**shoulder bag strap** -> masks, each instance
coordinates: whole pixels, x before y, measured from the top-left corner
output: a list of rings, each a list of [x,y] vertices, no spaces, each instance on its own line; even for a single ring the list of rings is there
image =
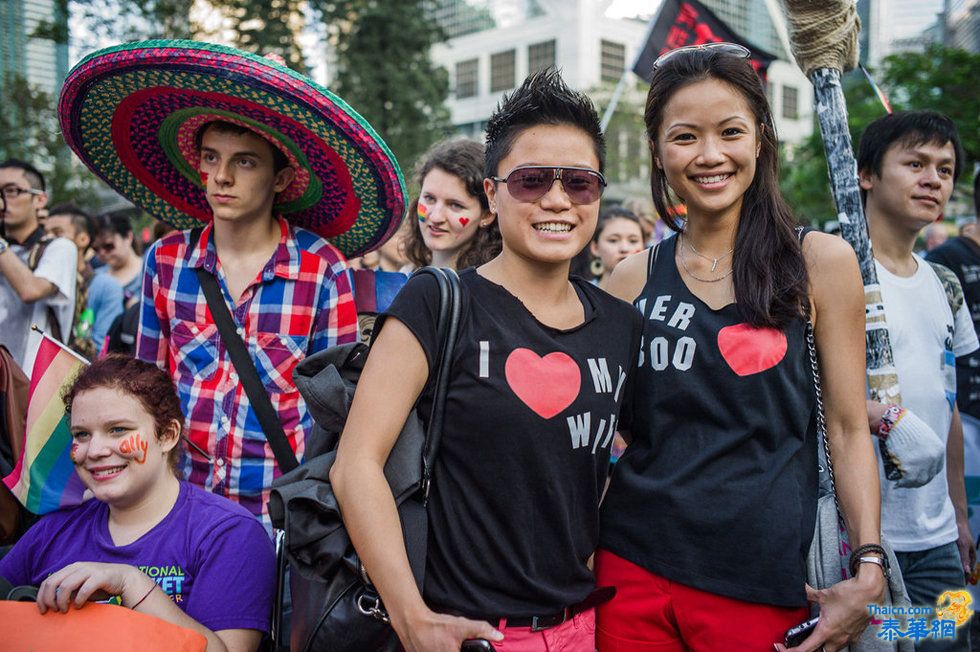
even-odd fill
[[[423,503],[427,501],[431,480],[432,470],[442,434],[446,399],[451,366],[455,350],[461,311],[461,288],[458,275],[454,270],[447,268],[426,267],[419,270],[415,274],[425,273],[432,274],[438,282],[440,292],[439,315],[437,325],[437,333],[441,346],[436,368],[433,401],[423,452],[423,470],[421,492]]]
[[[821,378],[816,348],[814,328],[811,318],[809,298],[804,303],[805,335],[815,395],[817,435],[820,439],[822,446],[818,445],[818,465],[826,465],[831,490],[834,497],[839,526],[846,532],[846,525],[843,519],[837,492],[834,472],[824,410]],[[805,227],[797,227],[797,233],[801,247],[805,235],[814,229]],[[819,453],[821,448],[823,452],[822,459]]]
[[[237,332],[231,313],[225,301],[215,276],[202,267],[197,267],[196,273],[221,338],[237,371],[246,394],[273,452],[282,473],[286,473],[298,467],[298,462],[284,432],[281,422],[261,381],[254,363],[248,353],[244,342]],[[201,234],[196,228],[192,233],[191,246],[195,245]]]

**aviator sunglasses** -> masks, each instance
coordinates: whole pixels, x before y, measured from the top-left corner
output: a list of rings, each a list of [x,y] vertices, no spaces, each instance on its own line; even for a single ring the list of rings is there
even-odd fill
[[[691,53],[696,51],[715,52],[731,55],[740,58],[747,59],[751,57],[751,51],[743,46],[737,44],[726,42],[714,42],[702,44],[684,46],[666,52],[656,59],[653,65],[654,70],[679,54]]]
[[[573,204],[589,204],[598,200],[607,184],[603,174],[587,168],[559,166],[527,166],[514,169],[507,177],[490,177],[495,182],[505,182],[508,192],[518,201],[533,202],[547,194],[556,180],[560,180],[565,193]]]

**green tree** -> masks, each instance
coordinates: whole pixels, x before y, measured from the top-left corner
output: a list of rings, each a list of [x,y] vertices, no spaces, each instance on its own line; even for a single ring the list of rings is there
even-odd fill
[[[923,53],[905,53],[886,57],[882,82],[895,109],[931,109],[944,113],[956,123],[967,155],[967,161],[980,161],[980,83],[977,77],[980,72],[980,53],[972,53],[965,50],[932,45]]]
[[[980,161],[980,88],[975,79],[980,67],[980,54],[934,45],[922,53],[903,53],[889,56],[883,60],[881,71],[873,74],[888,97],[894,111],[932,109],[946,114],[957,124],[966,154],[964,169],[971,170],[971,161]],[[782,160],[781,188],[785,197],[802,221],[822,223],[835,217],[821,135],[815,122],[813,135],[796,148],[784,148]],[[885,115],[885,110],[861,73],[856,71],[846,76],[843,83],[848,112],[848,124],[855,152],[862,132],[871,121]],[[961,183],[966,184],[969,180],[961,177]]]
[[[138,2],[121,2],[117,0],[71,0],[72,17],[84,28],[70,34],[74,46],[84,53],[94,50],[106,42],[117,43],[147,39],[192,39],[198,34],[190,19],[190,12],[195,0],[142,0]]]
[[[296,40],[296,32],[302,28],[305,18],[302,11],[302,0],[226,0],[226,9],[230,14],[235,35],[235,45],[241,49],[263,55],[274,53],[282,57],[293,70],[306,74],[307,68],[302,52]]]
[[[649,185],[649,176],[650,154],[645,135],[644,110],[647,84],[637,78],[631,79],[620,98],[605,130],[606,146],[606,171],[605,175],[610,183],[639,185],[645,190]],[[616,83],[605,83],[600,86],[587,90],[586,94],[593,100],[600,116],[603,116],[614,94]]]
[[[431,46],[442,38],[442,31],[427,17],[427,0],[402,0],[398,2],[382,2],[378,0],[314,0],[313,4],[327,26],[336,56],[336,74],[332,88],[373,126],[393,151],[403,170],[409,170],[416,160],[431,144],[453,132],[448,109],[445,104],[449,91],[448,71],[434,65],[429,54]]]
[[[57,117],[55,98],[31,85],[20,76],[8,78],[4,83],[6,98],[4,110],[0,112],[0,160],[16,158],[30,162],[45,174],[50,205],[67,201],[90,207],[98,203],[97,194],[102,183],[83,166],[73,158],[61,135]]]

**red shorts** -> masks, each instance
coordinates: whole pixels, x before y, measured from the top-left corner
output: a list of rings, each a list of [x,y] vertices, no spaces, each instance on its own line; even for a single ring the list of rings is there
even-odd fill
[[[595,652],[595,611],[590,609],[575,616],[561,625],[535,632],[528,627],[506,627],[506,620],[502,620],[498,628],[504,635],[504,641],[494,642],[493,646],[496,652]]]
[[[598,549],[595,559],[596,581],[599,586],[614,585],[618,590],[613,600],[598,607],[596,635],[599,652],[713,652],[721,650],[740,652],[772,652],[774,642],[782,643],[786,630],[808,619],[809,611],[806,607],[790,608],[747,602],[717,595],[679,584],[654,574],[608,551]]]

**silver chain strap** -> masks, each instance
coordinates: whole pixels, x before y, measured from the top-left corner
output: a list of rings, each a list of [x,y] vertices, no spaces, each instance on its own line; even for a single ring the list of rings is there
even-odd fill
[[[827,431],[822,392],[822,386],[817,357],[813,324],[810,318],[809,305],[805,310],[806,321],[806,338],[814,386],[816,401],[817,434],[822,440],[826,466],[835,503],[839,525],[842,532],[846,530],[838,498],[829,442]],[[824,460],[818,460],[819,464]]]

